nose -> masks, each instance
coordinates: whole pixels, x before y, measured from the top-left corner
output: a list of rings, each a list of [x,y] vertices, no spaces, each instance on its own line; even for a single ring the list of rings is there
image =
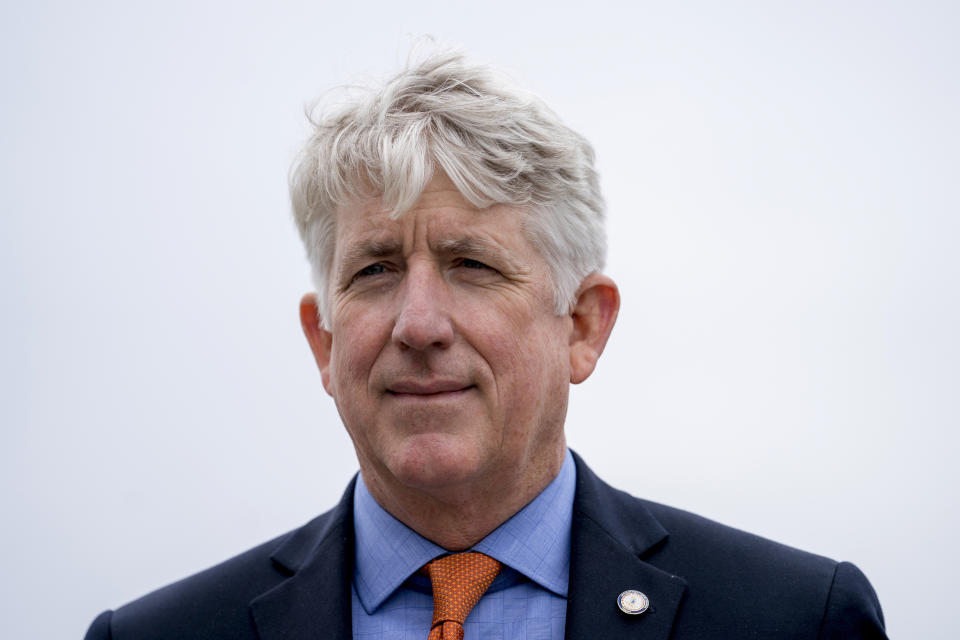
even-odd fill
[[[393,341],[402,347],[422,351],[432,348],[444,349],[452,344],[454,336],[453,324],[449,312],[450,308],[449,295],[442,277],[432,265],[414,265],[409,269],[399,292],[398,308],[392,334]]]

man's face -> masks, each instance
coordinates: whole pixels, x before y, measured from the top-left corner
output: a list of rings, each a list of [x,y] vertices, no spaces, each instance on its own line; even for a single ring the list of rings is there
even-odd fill
[[[434,178],[413,208],[394,221],[387,216],[378,198],[359,199],[338,211],[336,245],[329,290],[329,367],[322,378],[349,432],[368,482],[394,483],[424,491],[512,484],[557,465],[564,447],[563,428],[570,378],[571,317],[554,314],[551,281],[547,264],[521,231],[523,213],[502,204],[480,211],[467,202],[445,175]]]

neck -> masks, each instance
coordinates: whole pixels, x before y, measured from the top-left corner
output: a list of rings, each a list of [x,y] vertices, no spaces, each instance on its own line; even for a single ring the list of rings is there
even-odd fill
[[[389,513],[425,538],[449,551],[463,551],[473,546],[532,501],[559,473],[566,451],[565,441],[561,441],[556,449],[547,453],[543,452],[533,461],[519,469],[495,473],[488,477],[460,485],[437,487],[409,487],[388,474],[379,473],[361,464],[365,483],[372,496]]]

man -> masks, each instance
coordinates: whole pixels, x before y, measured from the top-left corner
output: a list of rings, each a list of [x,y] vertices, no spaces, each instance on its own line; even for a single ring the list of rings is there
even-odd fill
[[[613,280],[600,273],[604,261],[603,209],[590,145],[544,107],[455,55],[439,55],[410,67],[379,90],[318,121],[291,178],[294,213],[315,274],[317,292],[301,300],[300,318],[327,392],[332,396],[355,447],[361,471],[337,507],[295,531],[95,619],[87,638],[551,639],[572,638],[884,638],[882,613],[869,582],[854,566],[794,550],[677,510],[637,499],[604,485],[565,445],[564,425],[569,387],[591,375],[618,315],[619,295]]]

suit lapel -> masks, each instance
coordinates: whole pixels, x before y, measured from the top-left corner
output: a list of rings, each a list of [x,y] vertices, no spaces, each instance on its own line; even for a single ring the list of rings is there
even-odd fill
[[[290,575],[288,579],[251,601],[251,612],[260,637],[264,640],[303,640],[312,639],[335,640],[351,640],[351,590],[354,552],[353,517],[353,501],[354,480],[349,485],[337,507],[297,531],[273,553],[271,559],[280,570]]]
[[[606,485],[596,477],[575,453],[577,467],[577,490],[574,503],[571,546],[571,561],[565,639],[572,640],[591,638],[634,638],[646,640],[667,640],[686,588],[685,580],[658,569],[641,558],[667,537],[667,532],[646,508],[635,499]],[[617,595],[628,589],[640,590],[649,598],[650,608],[640,615],[626,615],[617,606]]]
[[[639,501],[604,484],[575,453],[577,483],[572,526],[570,574],[565,639],[572,640],[591,638],[634,638],[646,640],[667,640],[686,588],[686,582],[642,560],[643,556],[666,538],[668,533]],[[298,530],[270,556],[279,570],[289,575],[285,581],[251,601],[251,613],[262,640],[352,640],[351,590],[354,552],[353,501],[354,482],[350,483],[337,507]],[[635,617],[624,614],[617,608],[616,597],[628,588],[643,592],[650,599],[650,610]]]

